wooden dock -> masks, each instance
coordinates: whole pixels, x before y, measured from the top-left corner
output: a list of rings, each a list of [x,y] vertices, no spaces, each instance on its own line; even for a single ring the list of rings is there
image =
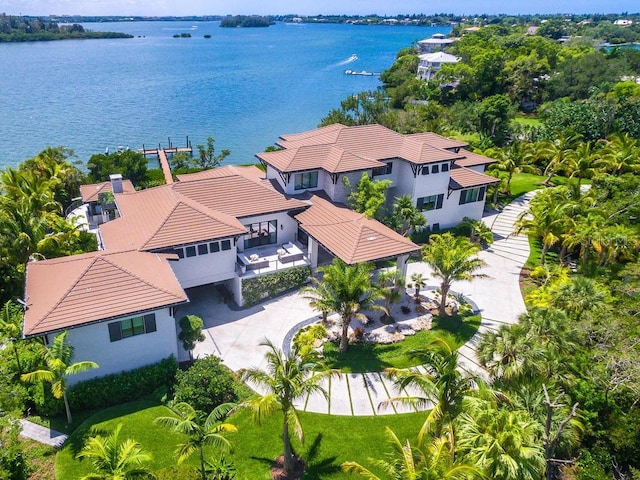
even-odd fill
[[[193,154],[193,149],[187,136],[187,147],[174,147],[171,143],[171,139],[169,139],[169,147],[163,148],[158,144],[158,148],[148,149],[143,145],[143,147],[140,151],[145,157],[150,155],[157,156],[159,163],[163,173],[166,184],[174,184],[173,177],[168,159],[168,154],[172,154],[184,152],[185,153]]]

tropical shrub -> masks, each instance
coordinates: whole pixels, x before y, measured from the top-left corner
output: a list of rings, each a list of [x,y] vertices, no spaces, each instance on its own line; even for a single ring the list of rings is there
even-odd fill
[[[176,382],[174,394],[175,403],[184,402],[190,404],[194,409],[205,412],[211,412],[214,408],[223,403],[234,402],[238,399],[234,389],[234,377],[230,370],[222,364],[220,359],[214,356],[210,356],[203,359],[196,360],[190,368],[184,371],[179,371],[176,376]]]
[[[69,388],[68,395],[71,406],[75,409],[100,409],[119,404],[141,399],[152,394],[161,387],[171,388],[175,381],[178,366],[175,357],[171,356],[157,363],[117,374],[108,375],[78,383]]]
[[[314,353],[314,345],[316,341],[327,337],[327,330],[325,326],[321,324],[315,324],[303,328],[299,331],[298,331],[294,337],[293,342],[294,347],[300,352],[300,355],[305,357]]]

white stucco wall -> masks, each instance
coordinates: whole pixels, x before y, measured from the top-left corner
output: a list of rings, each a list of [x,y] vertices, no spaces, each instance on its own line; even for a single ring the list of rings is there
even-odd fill
[[[271,166],[267,166],[266,177],[269,179],[276,179],[285,193],[289,195],[294,195],[303,193],[307,191],[311,192],[324,189],[326,172],[317,169],[318,175],[318,183],[317,187],[305,189],[295,190],[295,173],[290,173],[290,181],[286,183],[285,182],[280,174]],[[282,174],[286,178],[287,174]]]
[[[239,218],[239,220],[243,225],[247,226],[253,223],[266,222],[272,220],[277,220],[278,224],[277,231],[277,241],[275,245],[279,245],[295,240],[298,227],[298,222],[286,212],[277,212],[275,213],[255,216]],[[238,239],[238,251],[244,251],[244,240],[242,236]]]
[[[324,183],[325,187],[325,191],[331,200],[338,203],[347,203],[347,199],[351,191],[356,189],[359,182],[362,176],[363,171],[359,171],[355,172],[351,172],[346,174],[340,174],[338,180],[335,185],[332,182],[329,175],[324,173],[327,177]],[[343,179],[345,176],[348,178],[351,186],[350,188],[345,187]]]
[[[208,254],[182,258],[177,261],[169,262],[178,280],[183,288],[189,288],[225,280],[235,276],[236,250],[233,239],[231,237],[231,249]]]
[[[453,227],[459,224],[466,217],[478,220],[482,218],[485,201],[480,201],[459,205],[460,195],[460,191],[453,191],[447,200],[447,193],[445,192],[442,209],[434,210],[423,212],[426,217],[429,226],[433,226],[433,224],[438,223],[441,229]]]
[[[94,361],[99,365],[99,369],[94,369],[69,377],[67,381],[70,385],[87,379],[134,369],[143,366],[155,363],[171,355],[177,356],[177,346],[176,323],[168,308],[147,313],[155,313],[156,319],[156,332],[141,334],[119,340],[114,342],[110,341],[108,322],[103,322],[68,330],[68,341],[75,349],[74,361]]]

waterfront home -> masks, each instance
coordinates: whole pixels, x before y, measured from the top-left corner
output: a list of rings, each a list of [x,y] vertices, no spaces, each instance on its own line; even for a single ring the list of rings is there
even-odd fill
[[[442,33],[435,33],[430,38],[418,41],[418,52],[422,54],[435,52],[442,51],[447,47],[453,44],[457,40],[450,38],[446,38]]]
[[[319,196],[294,196],[283,193],[259,168],[228,166],[189,175],[179,175],[177,182],[140,191],[124,192],[119,174],[111,177],[114,204],[117,212],[100,225],[97,232],[102,250],[87,254],[33,262],[27,264],[26,307],[23,332],[25,337],[44,337],[47,342],[58,332],[67,329],[78,359],[95,361],[101,367],[70,378],[71,382],[131,369],[157,361],[170,355],[180,356],[174,307],[188,301],[188,288],[210,284],[224,300],[243,306],[245,282],[293,268],[303,269],[304,278],[321,263],[337,257],[348,263],[394,259],[403,272],[410,254],[419,251],[418,246],[380,223]]]
[[[484,209],[487,186],[500,182],[496,178],[484,174],[485,168],[495,160],[465,150],[467,143],[449,139],[433,133],[403,135],[379,125],[367,125],[350,127],[336,124],[297,134],[283,135],[277,143],[283,150],[261,153],[256,155],[266,168],[266,176],[278,185],[286,195],[294,195],[306,192],[321,192],[335,203],[346,203],[351,188],[355,188],[364,171],[375,180],[391,180],[391,186],[387,192],[387,207],[391,206],[396,196],[409,195],[417,208],[424,212],[430,230],[455,226],[465,218],[480,219]]]
[[[441,68],[444,64],[455,64],[459,62],[461,58],[442,52],[436,52],[419,55],[419,62],[417,72],[417,79],[428,81],[431,80],[434,76]]]

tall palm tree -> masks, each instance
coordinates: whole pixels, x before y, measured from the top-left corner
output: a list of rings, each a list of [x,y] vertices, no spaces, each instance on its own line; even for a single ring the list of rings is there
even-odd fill
[[[92,369],[98,368],[98,364],[92,361],[82,361],[73,363],[74,352],[74,348],[67,343],[67,331],[63,331],[55,337],[51,346],[46,351],[44,358],[47,368],[21,375],[21,379],[26,382],[33,383],[44,381],[51,384],[51,390],[55,398],[63,398],[68,423],[72,424],[72,417],[67,395],[67,377],[73,375]]]
[[[176,433],[182,434],[188,437],[186,441],[178,445],[176,451],[179,464],[198,451],[200,465],[199,470],[202,480],[206,480],[207,466],[204,454],[204,446],[212,446],[224,452],[231,451],[231,443],[224,435],[238,430],[233,424],[223,422],[231,410],[235,408],[236,404],[226,403],[219,405],[208,415],[195,409],[185,401],[169,406],[176,416],[157,417],[154,422],[170,429]]]
[[[416,395],[396,397],[380,403],[379,408],[394,404],[402,404],[417,407],[432,407],[418,435],[420,445],[428,432],[435,432],[438,436],[443,426],[449,426],[452,421],[460,412],[463,400],[471,391],[474,385],[480,384],[480,379],[474,376],[462,372],[458,360],[458,354],[443,339],[435,339],[429,343],[422,349],[411,351],[409,356],[420,360],[428,369],[426,373],[416,370],[392,368],[385,369],[385,373],[389,376],[400,391],[410,388],[421,393]]]
[[[551,247],[560,241],[562,236],[566,229],[566,225],[569,220],[568,211],[569,207],[569,203],[563,200],[556,189],[540,191],[536,196],[531,199],[528,209],[520,214],[515,223],[515,229],[514,234],[526,233],[542,240],[541,261],[542,266],[546,263],[546,254]]]
[[[510,195],[510,185],[514,175],[522,172],[529,173],[537,173],[537,168],[533,165],[534,155],[533,147],[530,143],[521,141],[514,141],[509,147],[502,149],[491,149],[487,152],[488,156],[497,160],[497,162],[491,165],[490,170],[505,172],[506,177],[505,188],[506,192]]]
[[[380,290],[373,284],[371,279],[372,265],[365,263],[361,263],[353,265],[348,265],[336,257],[331,265],[317,269],[324,274],[322,280],[312,277],[313,286],[302,289],[303,296],[323,312],[327,310],[334,311],[340,314],[342,330],[339,347],[340,353],[348,350],[348,329],[353,318],[364,317],[361,311],[368,309],[375,309],[384,310],[374,302],[382,297]]]
[[[591,178],[598,174],[597,161],[599,157],[598,153],[594,151],[592,142],[583,142],[568,154],[567,168],[567,172],[570,173],[570,178],[578,178],[578,186],[580,186],[583,178]]]
[[[85,444],[84,448],[78,453],[77,458],[90,460],[95,472],[85,476],[80,480],[127,480],[152,479],[156,477],[143,464],[151,459],[150,455],[144,452],[140,444],[133,439],[120,440],[120,434],[123,424],[118,424],[114,431],[105,436],[97,435],[89,438]]]
[[[435,480],[478,479],[484,478],[482,472],[473,466],[456,461],[451,447],[451,440],[446,437],[440,437],[433,439],[431,443],[425,447],[419,448],[413,448],[407,439],[403,444],[397,436],[389,427],[385,427],[385,431],[391,450],[387,455],[388,459],[369,459],[370,463],[385,474],[382,478],[367,468],[356,462],[344,462],[341,466],[343,471],[347,473],[353,473],[370,480]]]
[[[302,443],[304,439],[302,425],[294,404],[296,400],[305,398],[309,395],[319,393],[328,399],[328,392],[321,386],[322,380],[339,373],[333,370],[318,371],[319,364],[310,357],[301,357],[298,348],[294,346],[290,354],[285,354],[274,346],[270,341],[266,340],[260,344],[268,348],[265,355],[266,361],[266,371],[257,368],[253,368],[240,370],[239,374],[244,381],[249,381],[268,393],[258,394],[245,402],[241,406],[252,411],[252,415],[255,422],[260,424],[264,418],[279,412],[283,414],[282,437],[283,445],[284,467],[287,472],[292,472],[295,467],[295,459],[290,438],[290,428]]]
[[[565,171],[569,160],[570,154],[577,144],[581,137],[580,135],[569,135],[559,137],[552,141],[545,142],[541,145],[540,152],[544,158],[549,159],[544,172],[547,177],[544,183],[549,186],[553,176],[560,171]]]
[[[433,269],[432,275],[441,280],[440,291],[441,296],[439,308],[439,315],[443,318],[446,314],[446,301],[453,281],[471,280],[482,276],[473,273],[486,265],[484,261],[475,256],[481,248],[465,237],[456,237],[447,232],[443,234],[431,236],[428,244],[424,245],[422,249],[423,260]]]
[[[413,203],[412,197],[409,195],[403,195],[396,198],[392,210],[392,219],[394,222],[396,231],[402,235],[406,236],[418,230],[426,225],[426,218],[417,208]]]
[[[21,337],[22,331],[22,319],[23,315],[21,307],[12,301],[7,301],[2,308],[0,315],[0,339],[3,339],[3,343],[10,342],[15,356],[19,375],[22,371],[19,355],[16,344]]]

